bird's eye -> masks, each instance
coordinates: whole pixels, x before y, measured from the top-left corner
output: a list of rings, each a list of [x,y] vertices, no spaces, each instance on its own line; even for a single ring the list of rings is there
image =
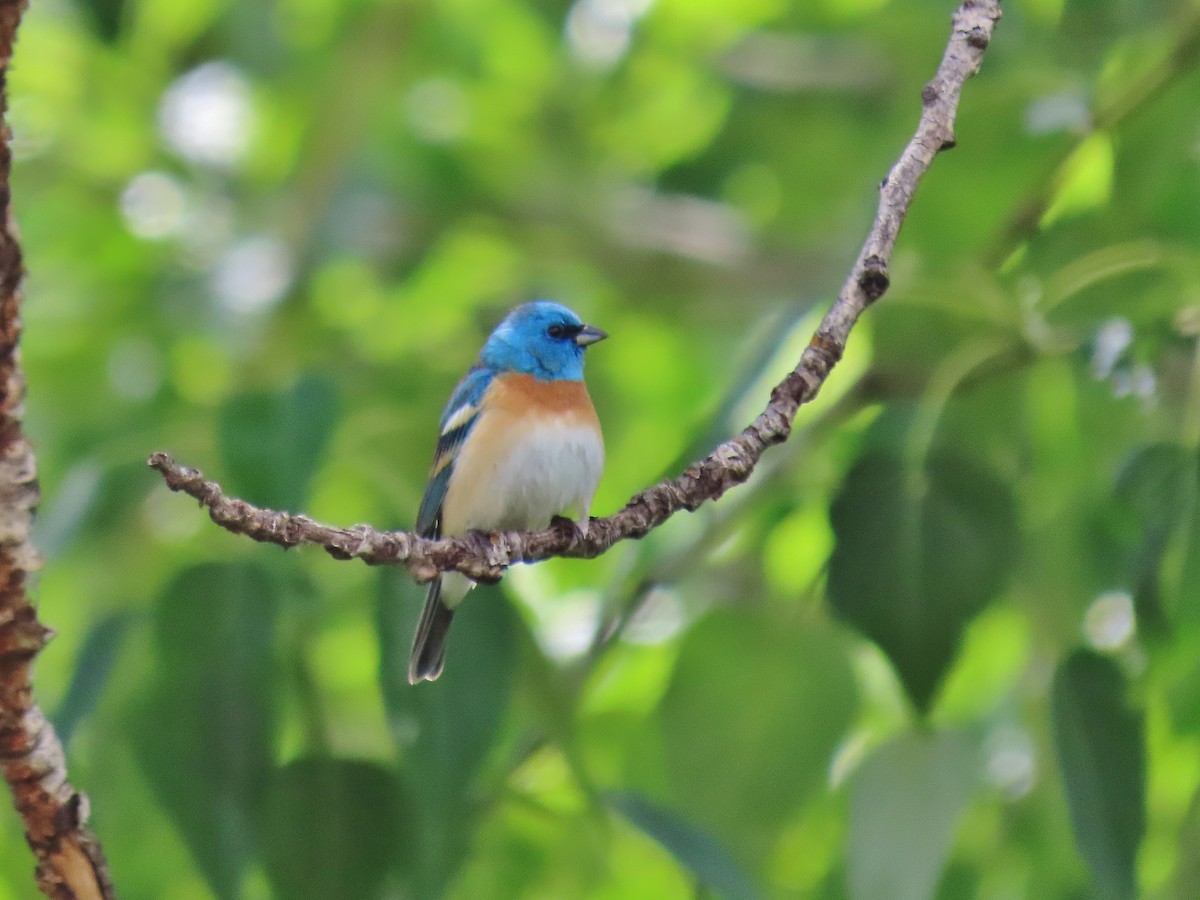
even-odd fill
[[[547,330],[548,336],[556,339],[561,338],[565,335],[566,331],[564,326],[560,324],[553,324]]]

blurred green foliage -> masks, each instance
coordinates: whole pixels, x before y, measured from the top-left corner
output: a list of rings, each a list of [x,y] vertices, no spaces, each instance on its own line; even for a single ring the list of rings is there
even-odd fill
[[[534,294],[563,300],[613,335],[589,356],[589,382],[606,431],[610,461],[593,511],[603,515],[745,424],[794,361],[857,251],[873,211],[876,185],[909,136],[946,37],[952,0],[444,0],[38,0],[25,16],[11,78],[15,202],[29,267],[23,352],[42,479],[40,613],[60,634],[37,663],[37,694],[64,734],[73,782],[87,793],[122,896],[134,898],[940,898],[1194,898],[1200,894],[1200,80],[1200,5],[1194,0],[1010,0],[981,74],[964,91],[955,152],[942,155],[921,187],[892,266],[893,289],[854,331],[846,361],[747,486],[599,559],[521,567],[473,596],[457,623],[443,680],[412,689],[402,670],[422,591],[403,574],[250,543],[222,532],[144,468],[148,452],[166,448],[247,498],[339,523],[412,524],[446,396],[503,310]],[[33,898],[32,864],[14,814],[0,813],[0,898]]]

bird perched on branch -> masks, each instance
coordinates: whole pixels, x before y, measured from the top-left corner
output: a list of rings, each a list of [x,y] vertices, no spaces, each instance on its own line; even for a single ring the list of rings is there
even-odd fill
[[[574,510],[586,526],[590,505],[603,468],[604,450],[599,422],[583,380],[585,348],[607,337],[604,331],[583,323],[573,311],[553,302],[535,301],[513,308],[489,336],[477,361],[458,384],[442,414],[434,461],[415,527],[424,537],[454,536],[470,531],[537,530],[548,526],[555,515]],[[410,655],[408,681],[436,680],[443,670],[446,638],[455,611],[474,583],[458,572],[442,573],[431,582]]]

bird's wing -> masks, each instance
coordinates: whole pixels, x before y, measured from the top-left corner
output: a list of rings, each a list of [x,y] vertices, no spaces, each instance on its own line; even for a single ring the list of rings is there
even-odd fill
[[[476,366],[469,371],[458,384],[443,412],[440,423],[440,431],[430,475],[416,520],[416,531],[424,537],[439,537],[441,529],[441,511],[458,455],[465,441],[478,419],[484,394],[494,378],[494,371],[484,366]]]

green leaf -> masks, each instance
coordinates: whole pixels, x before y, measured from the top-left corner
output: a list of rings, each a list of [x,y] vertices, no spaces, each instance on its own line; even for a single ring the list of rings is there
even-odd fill
[[[122,22],[125,12],[125,0],[84,0],[80,5],[89,12],[96,35],[105,42],[111,44],[115,43],[120,34]]]
[[[1200,505],[1197,501],[1197,461],[1193,458],[1191,470],[1179,484],[1179,496],[1188,504],[1182,534],[1177,543],[1181,550],[1182,557],[1176,570],[1164,566],[1164,581],[1170,578],[1172,584],[1167,586],[1170,597],[1168,607],[1173,621],[1181,631],[1194,635],[1200,628]],[[1170,547],[1166,556],[1170,557]]]
[[[35,544],[51,563],[58,557],[68,558],[75,549],[77,540],[86,536],[93,540],[100,535],[110,536],[112,523],[133,516],[147,497],[148,473],[144,461],[125,458],[114,464],[106,464],[94,458],[79,463],[57,481],[55,489],[44,506],[40,508],[35,523]]]
[[[972,794],[976,782],[977,762],[975,753],[963,737],[952,733],[930,734],[912,733],[903,735],[873,752],[854,776],[850,800],[847,860],[849,881],[853,900],[929,900],[934,894],[953,841],[955,827]]]
[[[71,738],[79,723],[93,711],[100,699],[119,656],[125,638],[135,620],[134,613],[127,611],[120,611],[103,617],[91,627],[78,654],[74,673],[66,692],[53,718],[54,727],[64,746],[69,745]]]
[[[260,828],[266,867],[279,897],[320,900],[327,898],[372,898],[380,896],[386,876],[404,841],[397,781],[391,772],[371,762],[326,758],[307,758],[294,761],[271,774],[263,802]]]
[[[425,587],[416,585],[402,572],[388,569],[382,573],[379,609],[382,679],[388,718],[394,736],[410,763],[427,766],[435,780],[424,785],[425,789],[454,794],[480,764],[499,726],[511,692],[515,665],[514,653],[518,627],[513,610],[498,590],[484,586],[474,589],[457,612],[448,641],[445,670],[438,680],[409,686],[405,676],[412,634],[424,599]]]
[[[103,482],[107,474],[95,460],[85,460],[77,463],[60,479],[53,492],[48,494],[39,511],[35,524],[35,543],[46,559],[53,559],[69,548],[76,535],[85,529],[103,491]],[[145,467],[140,467],[139,484],[144,492]]]
[[[944,454],[932,456],[920,472],[904,465],[898,456],[886,451],[869,451],[852,467],[832,505],[830,516],[836,542],[829,569],[828,596],[837,613],[877,643],[890,658],[915,705],[925,712],[957,651],[966,624],[1001,590],[1017,552],[1018,534],[1013,501],[1008,487],[989,471],[965,459]]]
[[[1062,218],[1076,216],[1104,206],[1110,201],[1114,182],[1115,154],[1112,137],[1104,131],[1096,131],[1082,141],[1060,167],[1057,175],[1055,192],[1039,224],[1046,229]]]
[[[638,794],[630,792],[614,792],[606,796],[607,802],[639,829],[664,847],[679,863],[692,872],[703,886],[730,900],[752,900],[759,896],[757,889],[720,843],[709,834],[682,819],[672,811],[655,804]]]
[[[254,848],[253,810],[263,792],[272,762],[275,674],[271,651],[277,602],[274,584],[256,567],[238,564],[207,564],[186,569],[164,590],[155,607],[154,636],[159,662],[152,680],[130,717],[134,753],[159,799],[183,835],[218,897],[241,897],[241,878]]]
[[[1163,613],[1161,603],[1163,558],[1184,521],[1196,487],[1196,460],[1194,454],[1175,444],[1152,444],[1136,448],[1125,461],[1118,473],[1110,506],[1105,512],[1105,539],[1097,551],[1096,570],[1107,575],[1110,584],[1127,584],[1134,591],[1140,628],[1161,623]]]
[[[1136,855],[1145,827],[1145,785],[1146,767],[1143,715],[1125,706],[1126,683],[1120,671],[1111,660],[1081,649],[1066,659],[1055,674],[1052,693],[1052,709],[1055,743],[1077,845],[1104,897],[1124,899],[1136,896]]]
[[[1193,794],[1187,815],[1179,832],[1178,845],[1178,861],[1170,895],[1177,900],[1191,900],[1200,895],[1200,789]]]
[[[381,649],[381,682],[390,730],[403,755],[402,774],[417,800],[415,839],[418,845],[416,879],[419,895],[438,896],[466,853],[473,814],[469,787],[496,737],[510,700],[514,681],[516,638],[519,626],[511,606],[494,586],[475,588],[457,612],[449,638],[444,673],[435,681],[410,686],[406,679],[407,660],[417,619],[424,601],[425,587],[415,585],[404,572],[388,569],[381,572],[377,619]]]
[[[303,508],[309,485],[328,443],[337,418],[338,403],[334,387],[328,379],[311,375],[300,378],[289,390],[278,393],[247,393],[230,398],[220,410],[218,431],[222,456],[229,472],[231,488],[247,500],[276,509],[298,511]]]
[[[806,623],[805,628],[787,627],[763,614],[741,609],[712,613],[688,632],[659,711],[668,776],[674,803],[690,819],[715,832],[746,858],[764,855],[774,833],[808,795],[825,783],[830,758],[854,720],[858,694],[843,644],[833,632]]]
[[[1135,449],[1128,457],[1117,474],[1115,495],[1118,503],[1139,521],[1141,528],[1150,530],[1151,535],[1159,541],[1180,523],[1183,513],[1188,507],[1188,482],[1195,480],[1195,455],[1178,444],[1148,444]]]
[[[1164,535],[1177,525],[1187,507],[1187,484],[1194,478],[1195,455],[1177,444],[1156,443],[1136,448],[1128,457],[1118,473],[1114,493],[1119,506],[1139,522],[1138,530],[1148,529],[1160,542]]]

